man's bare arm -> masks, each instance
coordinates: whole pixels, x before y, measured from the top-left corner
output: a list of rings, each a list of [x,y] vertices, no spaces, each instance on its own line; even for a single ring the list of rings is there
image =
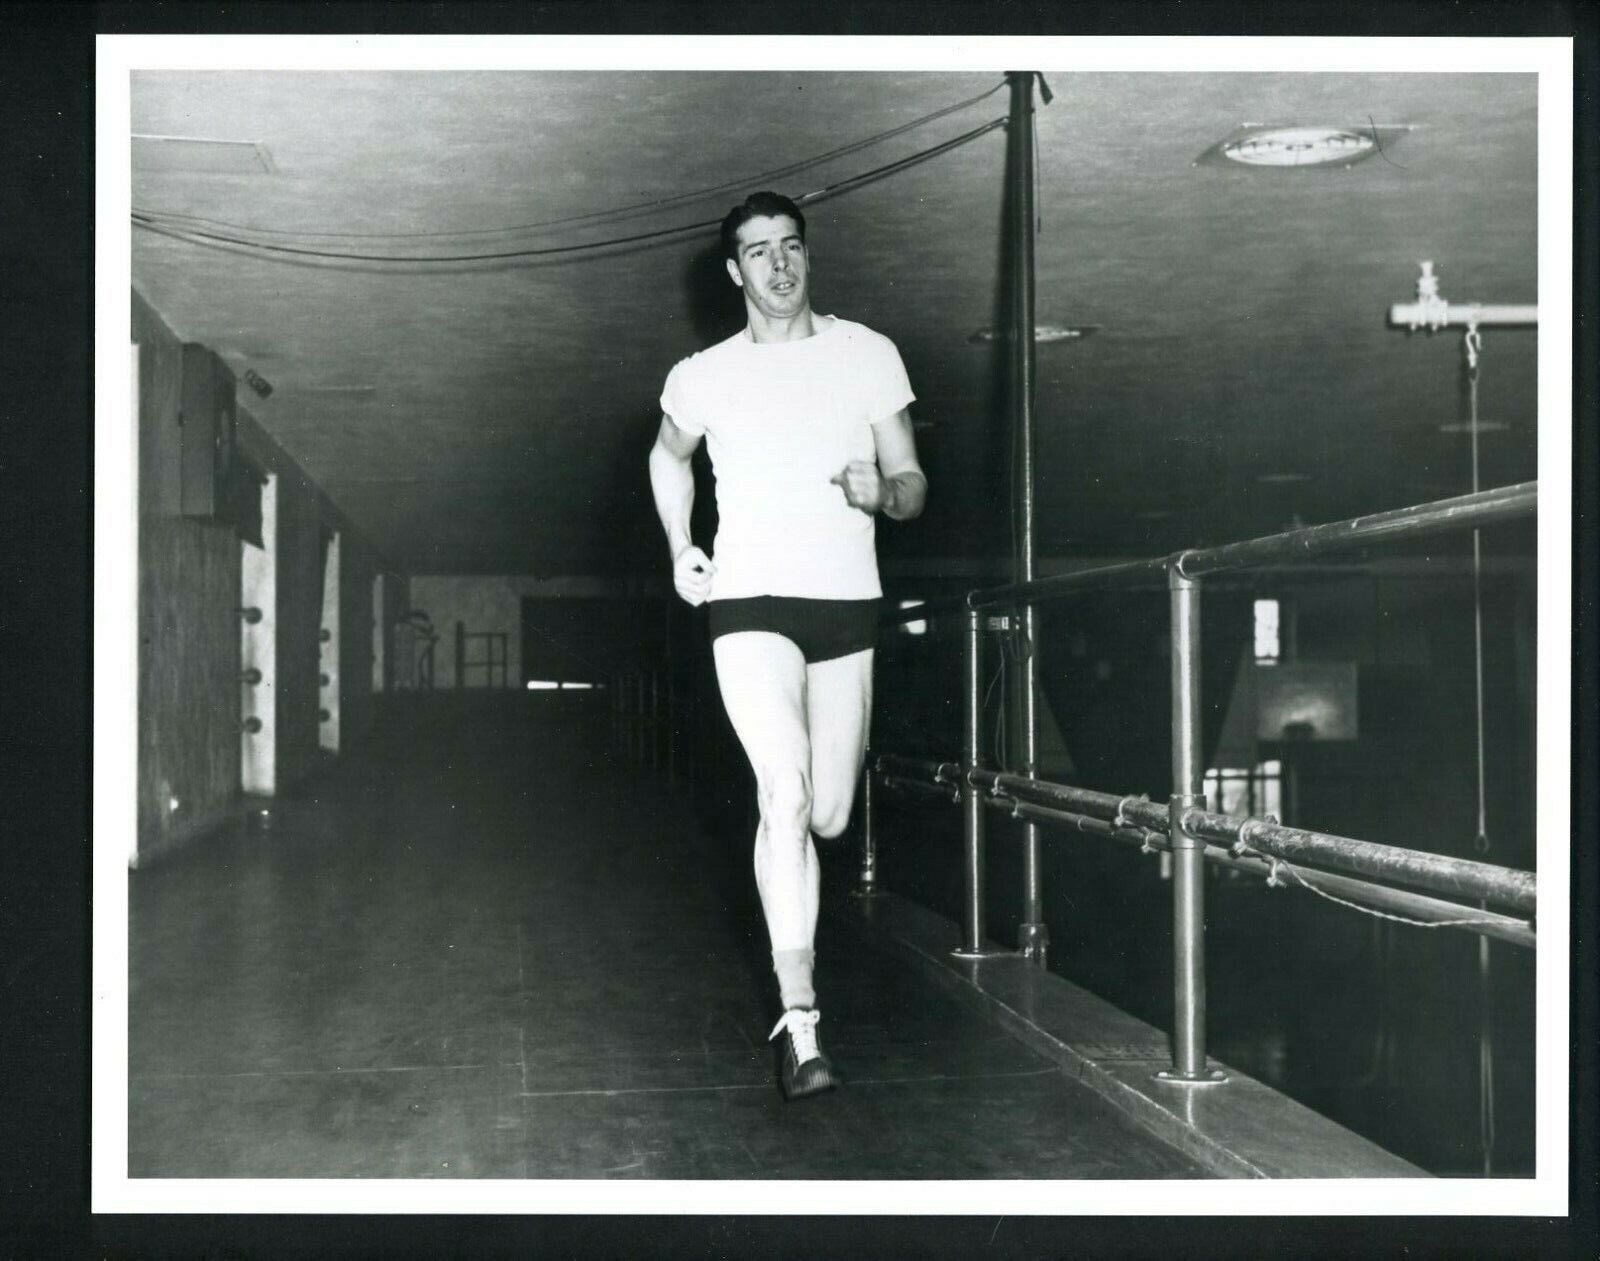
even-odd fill
[[[880,510],[895,520],[912,520],[924,510],[927,493],[927,480],[919,464],[909,410],[903,409],[893,415],[873,424],[872,428],[880,471],[885,483],[885,502]]]
[[[715,566],[701,550],[693,545],[690,525],[695,490],[691,458],[701,439],[680,429],[670,416],[664,414],[648,463],[654,501],[666,536],[672,561],[675,588],[680,596],[693,606],[702,603],[708,595]]]
[[[675,424],[671,417],[664,414],[656,439],[649,456],[649,471],[655,505],[674,561],[691,543],[690,526],[695,490],[691,459],[701,438],[697,435],[686,433]]]

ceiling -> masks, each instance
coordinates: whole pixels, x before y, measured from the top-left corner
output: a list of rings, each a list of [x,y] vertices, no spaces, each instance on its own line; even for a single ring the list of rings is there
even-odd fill
[[[400,572],[548,575],[655,571],[665,564],[644,470],[662,381],[672,362],[740,327],[743,312],[706,229],[637,244],[527,256],[715,219],[751,187],[817,191],[942,143],[1006,112],[1007,91],[786,178],[763,176],[988,92],[1000,73],[406,72],[136,72],[132,86],[133,133],[252,142],[265,149],[135,147],[134,207],[236,225],[161,222],[256,242],[251,246],[134,230],[133,282],[184,339],[204,342],[274,387],[248,407]],[[1385,326],[1388,306],[1411,299],[1420,260],[1433,259],[1449,301],[1536,302],[1535,77],[1515,74],[1047,74],[1055,99],[1038,110],[1037,320],[1096,330],[1038,350],[1038,548],[1042,558],[1150,554],[1423,501],[1471,488],[1458,334],[1409,336]],[[912,408],[932,495],[923,520],[879,530],[887,566],[911,569],[1005,556],[1008,443],[1003,344],[971,340],[996,320],[1002,262],[1005,131],[1001,130],[807,206],[815,308],[869,323],[899,344],[919,400]],[[1535,333],[1487,330],[1479,387],[1483,485],[1535,477]],[[1243,123],[1413,127],[1347,169],[1257,170],[1196,160]],[[334,260],[260,247],[400,255],[407,263]],[[706,191],[635,215],[530,227]],[[463,263],[419,258],[463,253],[523,256]]]

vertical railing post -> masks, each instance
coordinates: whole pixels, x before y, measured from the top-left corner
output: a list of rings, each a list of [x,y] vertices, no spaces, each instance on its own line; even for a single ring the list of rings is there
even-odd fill
[[[1183,554],[1169,564],[1172,712],[1172,794],[1169,801],[1169,827],[1173,861],[1173,951],[1174,999],[1173,1066],[1156,1074],[1161,1079],[1192,1084],[1210,1084],[1224,1080],[1223,1073],[1207,1071],[1205,1041],[1206,994],[1204,947],[1204,843],[1186,828],[1187,811],[1204,807],[1200,717],[1200,583],[1183,572]]]
[[[971,772],[980,766],[982,759],[982,708],[981,665],[983,615],[981,611],[968,609],[964,659],[964,725],[961,788],[963,812],[963,887],[962,942],[953,953],[959,957],[982,957],[985,930],[985,807],[980,790],[973,782]]]
[[[854,897],[871,898],[877,895],[877,843],[874,805],[873,764],[869,738],[864,759],[861,781],[862,804],[861,825],[861,852],[856,887],[851,891]]]
[[[1017,534],[1016,577],[1025,583],[1035,579],[1035,439],[1035,171],[1033,125],[1036,72],[1008,72],[1011,92],[1007,176],[1010,185],[1012,302],[1011,337],[1014,447],[1016,458],[1013,499]],[[1038,644],[1036,608],[1031,603],[1015,611],[1021,667],[1018,685],[1021,765],[1015,769],[1031,779],[1037,776],[1038,711]],[[1030,820],[1022,825],[1023,904],[1017,939],[1020,953],[1042,966],[1046,963],[1048,933],[1043,921],[1039,824]]]

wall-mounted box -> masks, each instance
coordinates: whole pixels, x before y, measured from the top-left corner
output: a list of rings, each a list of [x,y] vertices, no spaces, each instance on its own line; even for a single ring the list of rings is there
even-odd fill
[[[182,515],[215,519],[229,516],[230,485],[236,442],[236,393],[233,373],[215,353],[200,343],[185,343],[182,354],[182,383],[180,396],[178,457],[180,462],[179,509]]]

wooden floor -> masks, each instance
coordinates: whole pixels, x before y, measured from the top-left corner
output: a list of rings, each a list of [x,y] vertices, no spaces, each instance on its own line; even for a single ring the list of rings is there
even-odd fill
[[[823,913],[817,974],[822,1039],[847,1083],[838,1092],[787,1105],[774,1086],[775,1058],[766,1038],[779,1012],[753,886],[746,830],[692,809],[686,794],[613,758],[603,698],[532,695],[489,708],[451,698],[386,716],[381,739],[274,808],[271,827],[234,827],[130,878],[130,1173],[133,1177],[874,1179],[1203,1177],[1201,1169],[939,986],[885,953],[851,916]],[[849,853],[824,854],[832,897],[850,871]]]

